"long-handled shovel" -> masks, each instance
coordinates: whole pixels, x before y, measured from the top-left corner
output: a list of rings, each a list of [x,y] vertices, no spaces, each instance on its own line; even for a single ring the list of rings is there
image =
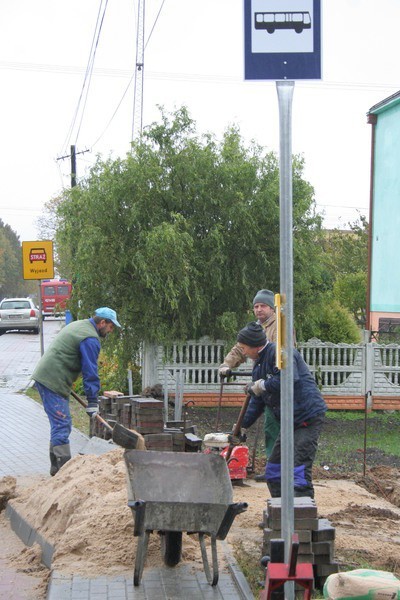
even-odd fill
[[[113,427],[98,414],[95,415],[97,420],[105,426],[108,430],[112,432],[112,440],[120,446],[126,449],[145,449],[144,438],[137,432],[126,428],[119,423],[116,423]],[[88,404],[75,392],[71,389],[71,395],[86,409]]]

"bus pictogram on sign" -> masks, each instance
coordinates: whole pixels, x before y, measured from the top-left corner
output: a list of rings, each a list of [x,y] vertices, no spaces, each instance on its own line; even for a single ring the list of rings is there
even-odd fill
[[[268,34],[272,34],[277,30],[292,29],[298,34],[302,33],[304,29],[311,29],[311,14],[307,11],[297,11],[295,12],[255,12],[254,19],[254,26],[256,30],[266,30]]]

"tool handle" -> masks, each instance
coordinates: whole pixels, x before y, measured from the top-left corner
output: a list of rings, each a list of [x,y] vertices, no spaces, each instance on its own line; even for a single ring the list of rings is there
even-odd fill
[[[241,410],[233,431],[232,435],[236,437],[240,435],[241,428],[241,424],[248,407],[251,398],[251,394],[247,394],[242,406]],[[228,448],[228,450],[225,458],[227,462],[230,458],[232,451],[235,445],[231,443]]]
[[[243,376],[247,377],[248,376],[252,376],[252,371],[240,371],[230,370],[225,374],[220,376],[221,378],[233,376]]]
[[[251,377],[253,372],[251,371],[234,371],[233,369],[230,373],[231,376],[249,376]]]
[[[71,394],[85,409],[87,408],[87,404],[77,393],[72,390],[71,389]],[[94,415],[100,423],[101,422],[105,427],[111,431],[113,431],[113,428],[98,414]]]

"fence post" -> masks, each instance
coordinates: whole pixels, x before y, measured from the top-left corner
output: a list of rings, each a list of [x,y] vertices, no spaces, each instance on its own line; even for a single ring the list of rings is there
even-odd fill
[[[153,386],[157,383],[157,345],[144,341],[143,343],[142,360],[141,370],[142,382],[142,389]]]
[[[365,345],[366,350],[365,355],[365,387],[364,394],[368,395],[367,404],[367,408],[369,411],[372,407],[373,398],[374,368],[374,344],[370,342]]]
[[[168,372],[166,368],[165,367],[163,372],[164,376],[164,383],[163,387],[164,395],[164,422],[166,423],[169,419],[169,411],[168,396],[169,398],[168,389]]]
[[[175,421],[180,421],[182,417],[183,394],[184,380],[184,372],[181,368],[181,370],[177,370],[176,375],[176,380],[175,403],[175,413],[174,415]]]
[[[132,374],[132,370],[130,369],[128,369],[128,373],[127,377],[128,381],[128,392],[129,396],[132,396],[133,394],[133,385]]]

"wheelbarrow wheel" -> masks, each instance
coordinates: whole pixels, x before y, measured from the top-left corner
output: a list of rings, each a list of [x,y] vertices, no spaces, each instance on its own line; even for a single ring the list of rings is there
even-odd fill
[[[179,563],[181,559],[182,547],[182,532],[166,531],[161,533],[161,549],[164,561],[166,565],[171,567],[175,566]]]

